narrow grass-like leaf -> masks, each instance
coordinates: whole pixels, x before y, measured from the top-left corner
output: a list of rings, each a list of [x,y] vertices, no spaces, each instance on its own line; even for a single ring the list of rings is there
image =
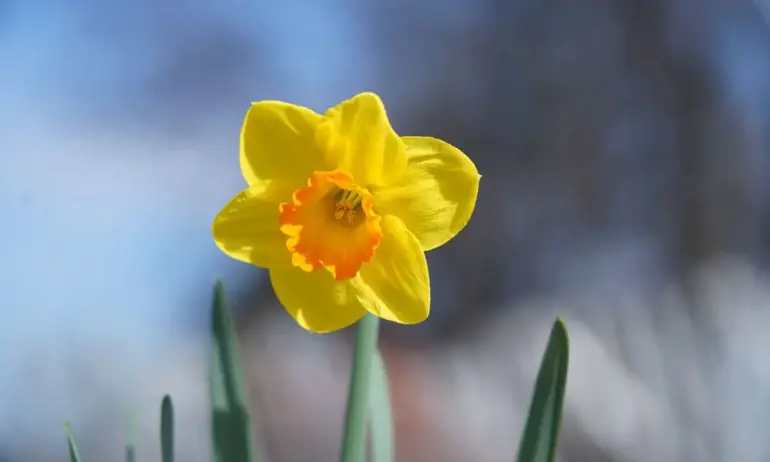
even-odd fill
[[[126,447],[126,462],[135,462],[136,460],[136,451],[135,446],[131,444],[127,444]]]
[[[65,422],[64,426],[66,431],[69,450],[70,458],[70,462],[81,462],[81,460],[77,446],[75,440],[73,431],[69,422]]]
[[[136,462],[136,455],[137,425],[136,421],[137,419],[136,414],[132,412],[129,416],[127,420],[126,431],[126,453],[125,451],[126,458],[126,462]]]
[[[370,404],[371,414],[370,418],[372,455],[372,462],[392,462],[394,458],[394,446],[392,412],[390,398],[389,385],[385,363],[379,350],[375,350],[372,364],[371,379]]]
[[[520,444],[517,462],[553,462],[556,454],[565,391],[567,380],[569,357],[569,343],[566,327],[562,319],[558,318],[553,325],[547,346],[540,367],[537,377],[528,417]]]
[[[366,454],[367,419],[369,408],[369,398],[372,364],[377,347],[377,342],[379,331],[379,318],[367,313],[357,324],[355,341],[348,394],[346,415],[341,454],[341,462],[364,462]]]
[[[165,395],[162,401],[161,410],[161,428],[160,432],[161,442],[161,448],[162,462],[174,462],[174,417],[173,406],[171,398],[169,395]]]
[[[210,395],[212,410],[212,430],[214,457],[215,462],[253,462],[252,424],[245,396],[237,350],[237,340],[234,325],[226,303],[223,284],[219,281],[215,284],[212,308],[212,353],[210,373]]]

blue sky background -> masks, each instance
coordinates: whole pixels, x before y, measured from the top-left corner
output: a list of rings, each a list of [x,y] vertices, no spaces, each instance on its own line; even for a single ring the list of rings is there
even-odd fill
[[[238,269],[212,247],[208,225],[221,204],[241,186],[237,166],[237,124],[201,138],[159,140],[153,135],[143,139],[121,133],[120,127],[93,127],[79,120],[95,117],[80,108],[107,107],[120,111],[122,85],[149,72],[156,63],[151,39],[135,41],[128,52],[100,46],[77,28],[79,11],[57,2],[13,2],[4,20],[4,32],[0,37],[0,58],[5,64],[0,79],[0,96],[5,103],[0,113],[2,160],[0,171],[0,207],[4,224],[0,229],[0,278],[7,281],[6,302],[19,307],[7,322],[22,324],[27,316],[68,317],[86,314],[97,325],[101,316],[120,316],[157,326],[156,319],[172,314],[187,318],[189,304],[198,302],[209,290],[208,283],[218,274],[231,274]],[[265,48],[269,75],[280,76],[267,88],[253,88],[254,100],[268,97],[295,100],[320,110],[356,90],[361,82],[366,82],[367,56],[353,20],[341,5],[296,1],[268,2],[258,11],[243,2],[226,2],[216,14],[230,16],[235,27],[251,27],[279,45]],[[217,127],[222,114],[213,114],[212,123]],[[239,121],[243,113],[225,116]]]

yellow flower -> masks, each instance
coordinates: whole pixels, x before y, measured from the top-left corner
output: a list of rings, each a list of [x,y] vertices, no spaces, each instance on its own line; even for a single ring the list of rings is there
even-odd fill
[[[240,165],[248,187],[231,200],[213,221],[213,236],[219,248],[232,258],[269,269],[271,281],[280,302],[302,327],[313,332],[331,332],[351,325],[368,312],[387,320],[405,324],[416,324],[428,318],[430,307],[429,274],[424,252],[439,247],[455,236],[468,222],[475,206],[480,176],[473,162],[458,149],[438,139],[423,137],[399,137],[389,123],[382,101],[374,93],[362,93],[320,114],[306,108],[278,101],[253,102],[246,115],[240,139]]]

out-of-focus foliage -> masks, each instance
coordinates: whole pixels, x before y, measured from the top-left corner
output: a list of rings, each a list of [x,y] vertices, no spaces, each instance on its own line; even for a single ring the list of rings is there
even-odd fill
[[[754,1],[693,2],[688,0],[553,2],[488,0],[474,3],[471,13],[431,21],[431,10],[405,2],[381,4],[372,17],[387,17],[377,27],[384,56],[383,81],[421,83],[404,106],[402,124],[412,129],[447,137],[473,155],[484,175],[481,206],[468,233],[458,245],[444,249],[434,263],[452,268],[450,279],[462,282],[456,296],[443,291],[442,302],[466,308],[461,326],[477,317],[478,310],[511,297],[589,284],[624,284],[630,279],[653,285],[686,275],[695,265],[727,252],[747,255],[764,264],[769,206],[766,130],[770,103],[767,80],[770,63],[768,25]],[[394,22],[410,34],[392,34]]]

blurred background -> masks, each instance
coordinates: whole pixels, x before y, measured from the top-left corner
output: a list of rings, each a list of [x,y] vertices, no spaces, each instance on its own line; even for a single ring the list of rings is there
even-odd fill
[[[381,342],[391,378],[399,462],[513,461],[538,365],[554,316],[565,316],[571,333],[572,355],[560,455],[563,462],[769,461],[770,457],[770,340],[763,325],[770,321],[770,202],[767,129],[770,115],[770,5],[763,0],[445,0],[361,2],[340,0],[122,2],[102,0],[0,0],[0,278],[3,288],[0,334],[0,462],[60,461],[67,457],[63,421],[71,420],[85,460],[122,461],[126,433],[136,433],[139,460],[158,460],[159,407],[163,393],[171,393],[176,407],[179,461],[210,461],[206,381],[209,303],[213,279],[223,277],[236,312],[258,437],[270,462],[335,461],[340,440],[352,332],[311,336],[297,327],[275,300],[263,270],[227,259],[213,244],[209,226],[218,211],[244,185],[238,167],[238,133],[249,101],[283,99],[320,111],[363,90],[380,93],[398,133],[441,137],[467,152],[483,175],[476,213],[463,234],[429,255],[433,295],[431,319],[416,327],[384,326]]]

